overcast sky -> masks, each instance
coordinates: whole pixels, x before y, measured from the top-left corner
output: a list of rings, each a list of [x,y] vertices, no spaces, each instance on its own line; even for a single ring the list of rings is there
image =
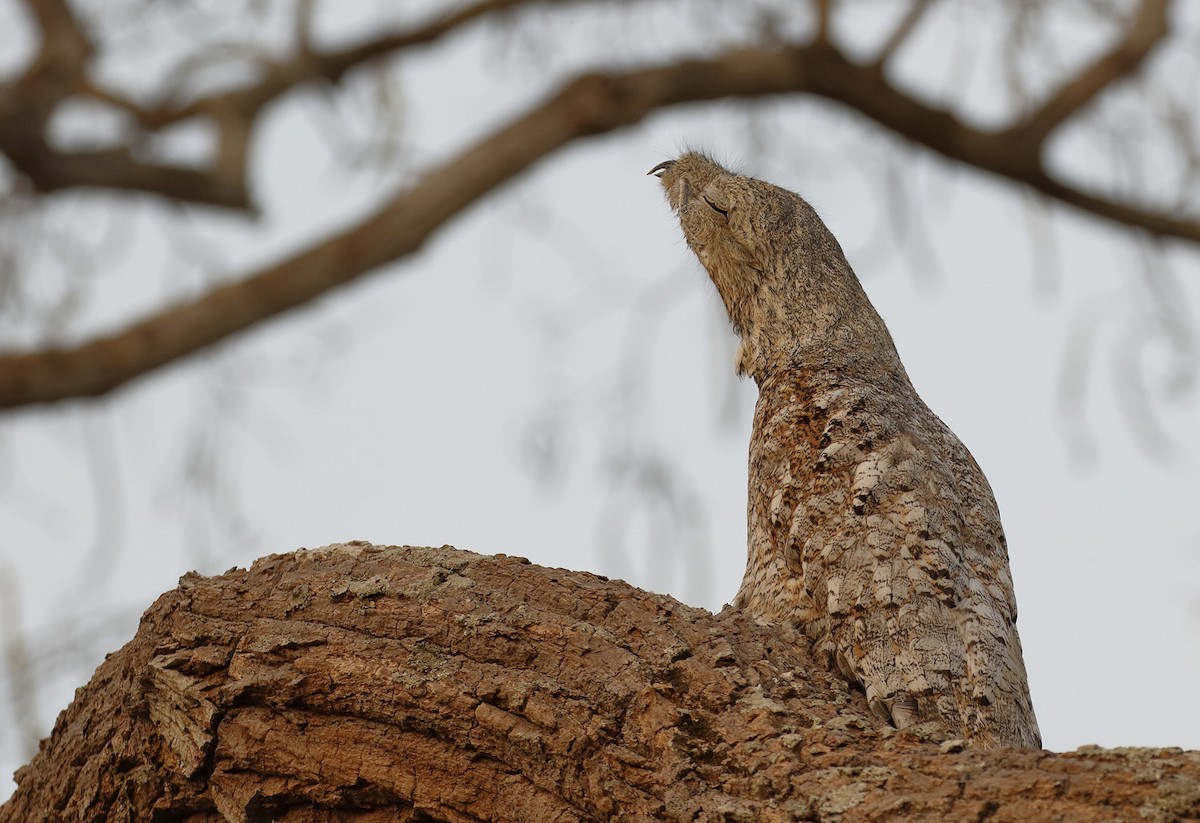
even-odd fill
[[[43,734],[101,658],[133,635],[139,613],[189,569],[215,574],[265,554],[353,539],[519,554],[541,564],[596,571],[715,610],[735,593],[745,562],[746,447],[756,389],[732,378],[734,343],[717,300],[647,169],[686,146],[706,147],[736,168],[801,192],[829,223],[887,324],[918,391],[969,447],[993,484],[1007,532],[1032,692],[1046,748],[1064,750],[1084,744],[1200,746],[1200,715],[1193,706],[1200,668],[1200,419],[1195,392],[1174,402],[1165,387],[1182,373],[1160,348],[1140,349],[1152,311],[1136,243],[1109,225],[1059,209],[1035,210],[1023,192],[891,141],[830,104],[791,99],[672,109],[633,129],[572,145],[460,217],[416,256],[180,367],[167,369],[105,401],[23,411],[0,419],[0,602],[7,645],[17,631],[64,651],[32,669],[43,684],[31,713]],[[41,224],[66,223],[96,244],[105,220],[121,224],[128,247],[96,270],[80,329],[106,329],[214,278],[233,276],[352,220],[421,168],[443,159],[555,84],[534,58],[492,45],[483,30],[401,64],[395,80],[406,112],[399,161],[382,172],[329,159],[372,131],[364,80],[339,99],[307,93],[278,108],[256,139],[254,189],[265,216],[259,222],[144,206],[119,216],[97,196],[63,195]],[[1182,288],[1173,304],[1195,321],[1200,292],[1200,254],[1168,243],[1162,258]],[[330,4],[322,24],[342,38],[364,33],[375,3]],[[0,797],[12,790],[6,776],[26,758],[19,721],[0,719]],[[1086,390],[1071,411],[1060,404],[1069,353],[1087,351]],[[1144,359],[1147,382],[1131,405],[1116,374],[1129,353]],[[905,56],[904,77],[945,64],[931,44]],[[12,658],[0,663],[0,712],[15,713]],[[600,63],[585,37],[577,53],[542,56],[554,66]],[[19,55],[11,4],[0,2],[0,45]],[[884,184],[898,175],[906,188],[897,201]]]

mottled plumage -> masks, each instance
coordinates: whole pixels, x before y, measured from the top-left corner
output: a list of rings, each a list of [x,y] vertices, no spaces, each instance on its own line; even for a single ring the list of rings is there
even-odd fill
[[[748,565],[734,604],[766,622],[798,624],[835,669],[864,690],[871,709],[901,728],[931,720],[976,746],[1040,747],[1040,737],[1030,701],[1016,622],[1016,609],[1004,535],[991,488],[968,450],[916,395],[888,331],[867,298],[837,242],[812,208],[795,193],[726,170],[702,155],[689,153],[656,167],[689,244],[710,275],[741,340],[737,368],[760,386],[749,453]]]

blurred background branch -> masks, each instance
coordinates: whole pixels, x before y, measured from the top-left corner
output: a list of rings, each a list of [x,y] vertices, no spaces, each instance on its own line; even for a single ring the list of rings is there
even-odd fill
[[[1143,0],[1113,48],[1077,72],[1031,113],[1002,128],[982,129],[967,124],[951,111],[926,104],[887,80],[886,61],[914,31],[928,3],[915,2],[869,65],[858,64],[821,33],[812,43],[783,47],[743,46],[710,59],[687,59],[620,73],[586,73],[566,82],[563,89],[422,177],[354,227],[258,272],[247,272],[186,303],[165,308],[113,334],[66,349],[55,348],[0,357],[0,408],[102,394],[414,252],[462,209],[572,140],[637,123],[659,108],[689,102],[773,94],[815,94],[840,102],[913,142],[968,165],[1026,185],[1050,197],[1102,217],[1156,235],[1200,242],[1200,220],[1074,186],[1045,170],[1045,146],[1057,129],[1111,86],[1134,72],[1167,34],[1168,0]],[[286,61],[257,60],[263,78],[247,88],[147,109],[87,81],[87,58],[95,51],[67,5],[36,6],[44,44],[35,65],[0,94],[0,148],[40,191],[82,186],[138,190],[181,200],[248,208],[245,179],[246,153],[257,117],[267,103],[304,85],[337,81],[349,70],[404,49],[432,42],[485,15],[523,5],[517,1],[477,3],[421,26],[335,51],[318,53],[302,48]],[[192,117],[211,117],[218,125],[220,151],[212,169],[201,172],[133,161],[128,147],[84,154],[55,152],[43,133],[58,102],[85,87],[90,95],[134,114],[139,127],[149,133]],[[831,11],[822,4],[822,21]]]

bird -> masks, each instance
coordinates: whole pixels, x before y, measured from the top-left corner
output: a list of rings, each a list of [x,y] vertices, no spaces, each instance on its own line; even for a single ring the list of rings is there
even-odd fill
[[[710,277],[739,339],[736,371],[753,379],[759,388],[749,445],[746,570],[732,605],[765,624],[788,624],[799,630],[822,661],[864,694],[870,710],[899,730],[936,722],[950,737],[977,748],[1041,748],[1017,627],[1017,611],[1006,540],[992,489],[972,454],[917,395],[885,324],[869,300],[835,237],[809,203],[792,191],[726,169],[703,153],[689,151],[654,167],[689,246]]]

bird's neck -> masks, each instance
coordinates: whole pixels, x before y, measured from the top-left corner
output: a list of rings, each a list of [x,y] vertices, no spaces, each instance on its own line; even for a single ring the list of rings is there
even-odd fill
[[[753,377],[762,393],[781,391],[808,397],[838,386],[872,386],[879,390],[896,395],[905,395],[915,392],[890,338],[883,329],[884,337],[873,336],[869,344],[853,339],[853,335],[829,335],[809,340],[794,340],[791,346],[759,346],[744,339],[738,357],[738,372]]]

